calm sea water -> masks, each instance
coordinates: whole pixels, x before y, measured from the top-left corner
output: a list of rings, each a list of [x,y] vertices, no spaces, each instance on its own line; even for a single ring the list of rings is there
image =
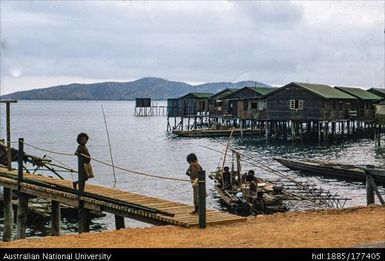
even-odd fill
[[[11,106],[11,118],[12,140],[16,142],[19,137],[23,137],[27,143],[49,150],[67,153],[73,153],[77,148],[76,137],[79,132],[86,132],[90,137],[88,147],[92,157],[105,161],[110,161],[108,142],[101,107],[103,105],[109,130],[114,162],[118,166],[132,170],[168,177],[186,178],[185,171],[188,166],[185,159],[187,154],[191,152],[196,153],[201,164],[206,171],[214,171],[220,162],[221,153],[206,149],[201,145],[222,151],[227,138],[178,138],[166,132],[167,120],[166,116],[134,117],[134,102],[92,101],[21,101]],[[231,144],[239,150],[253,154],[256,158],[269,166],[283,171],[288,175],[302,181],[308,181],[320,187],[337,193],[343,197],[352,198],[344,206],[354,206],[365,205],[365,186],[359,182],[346,182],[340,180],[303,176],[296,172],[288,170],[272,158],[284,156],[335,161],[343,163],[366,164],[385,166],[385,161],[382,151],[375,149],[373,140],[358,140],[327,146],[274,142],[268,143],[262,139],[252,140],[235,138]],[[187,183],[151,178],[116,170],[117,188],[122,190],[192,204],[192,187]],[[110,187],[115,186],[111,167],[92,162],[96,178],[88,182]],[[46,154],[75,169],[77,165],[77,158],[49,153],[25,146],[26,153],[42,157]],[[92,230],[96,231],[114,229],[113,215],[107,215],[106,217],[93,220]],[[209,208],[222,209],[218,199],[213,189],[214,183],[208,179],[208,193],[207,204]],[[49,222],[30,227],[28,231],[29,236],[40,236],[49,233]],[[245,171],[251,168],[256,170],[257,175],[265,178],[277,179],[273,174],[259,169],[249,163],[242,166]],[[3,104],[0,108],[0,138],[6,138],[5,125],[5,108]],[[62,224],[63,233],[72,233],[76,231],[76,222],[67,221]],[[126,219],[126,227],[143,227],[150,225]],[[61,173],[66,179],[77,180],[76,175]],[[295,210],[306,208],[291,202],[290,209]],[[157,105],[166,105],[161,100]],[[383,186],[380,191],[384,192]]]

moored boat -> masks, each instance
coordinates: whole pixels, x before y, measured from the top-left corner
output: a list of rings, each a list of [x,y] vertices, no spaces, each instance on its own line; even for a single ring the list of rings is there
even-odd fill
[[[373,168],[362,167],[354,165],[341,164],[332,162],[326,162],[311,160],[303,160],[279,158],[273,158],[277,161],[283,165],[293,170],[298,170],[302,173],[306,175],[320,175],[326,177],[336,178],[340,178],[346,180],[359,181],[364,182],[366,179],[365,169],[370,169],[372,174],[376,172],[385,173],[385,169]],[[385,185],[385,176],[373,174],[373,178],[377,185]]]
[[[257,190],[254,194],[250,189],[250,183],[241,181],[241,185],[239,185],[235,172],[232,173],[233,180],[231,186],[223,187],[221,170],[219,169],[208,176],[215,181],[215,188],[224,203],[232,210],[239,214],[269,214],[277,212],[284,212],[288,210],[283,203],[285,196],[281,188],[265,181],[259,178],[253,178],[257,186]],[[259,192],[264,203],[264,207],[257,208],[253,201],[255,197]]]
[[[172,133],[178,136],[183,137],[212,137],[229,136],[232,131],[231,129],[227,129],[223,130],[219,129],[220,130],[214,129],[196,129],[194,130],[190,130],[186,131],[176,130],[172,131]],[[234,136],[245,135],[249,135],[253,132],[252,131],[251,129],[242,129],[244,130],[238,129],[234,129],[232,135]]]

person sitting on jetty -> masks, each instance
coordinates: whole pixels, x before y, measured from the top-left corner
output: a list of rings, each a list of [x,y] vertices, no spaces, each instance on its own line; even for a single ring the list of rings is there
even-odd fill
[[[231,184],[231,174],[229,170],[229,167],[225,166],[227,167],[224,167],[224,171],[222,177],[223,175],[223,188],[226,189],[231,189],[232,185]]]
[[[198,180],[199,172],[202,171],[202,168],[198,162],[197,156],[193,153],[189,153],[186,159],[189,164],[189,167],[186,172],[186,173],[190,178],[192,184],[193,192],[193,196],[194,210],[189,214],[195,214],[198,212],[199,208],[199,191]]]
[[[90,162],[91,161],[90,154],[86,146],[86,144],[89,140],[89,136],[85,133],[79,133],[77,137],[77,142],[79,145],[75,153],[75,155],[81,155],[83,160],[83,167],[84,181],[86,181],[90,178],[94,177],[92,168]],[[73,184],[73,188],[77,190],[77,186],[79,183],[79,181],[74,181]]]

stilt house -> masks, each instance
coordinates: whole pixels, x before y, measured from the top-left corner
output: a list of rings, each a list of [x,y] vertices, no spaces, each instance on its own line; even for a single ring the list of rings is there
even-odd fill
[[[278,120],[313,121],[330,121],[343,120],[349,118],[349,114],[352,110],[352,106],[357,100],[357,98],[351,95],[331,87],[327,85],[296,82],[292,82],[271,92],[266,95],[266,102],[267,120]]]
[[[208,115],[209,109],[209,100],[212,95],[213,97],[213,93],[201,93],[191,92],[193,93],[188,93],[188,94],[179,98],[179,103],[178,103],[181,108],[184,117],[185,116],[206,115]]]
[[[248,117],[250,107],[250,113],[258,107],[258,102],[256,98],[264,95],[272,91],[272,87],[245,87],[227,96],[224,103],[225,104],[223,109],[225,114],[230,115],[234,117]]]
[[[226,103],[226,98],[233,93],[239,90],[239,89],[232,88],[228,88],[226,89],[221,91],[217,93],[210,97],[209,104],[209,108],[210,116],[222,116],[224,113],[223,109],[224,107],[224,103]]]
[[[335,88],[348,94],[357,98],[357,100],[354,106],[353,105],[354,108],[357,112],[357,120],[368,121],[372,121],[374,120],[375,112],[375,107],[374,105],[379,102],[382,98],[368,91],[359,88],[345,87],[336,86]]]

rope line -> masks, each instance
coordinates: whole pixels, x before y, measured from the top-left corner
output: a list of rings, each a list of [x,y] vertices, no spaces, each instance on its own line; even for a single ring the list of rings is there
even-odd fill
[[[57,162],[63,166],[60,166],[56,165],[57,166],[67,170],[70,172],[78,173],[76,172],[78,171],[73,170],[71,167],[56,159],[48,155],[44,155],[48,158],[52,160]],[[50,163],[50,165],[54,165],[55,164]]]
[[[41,148],[24,142],[22,142],[26,145],[33,148],[43,151],[48,152],[54,154],[66,156],[74,156],[74,154],[65,153],[61,152],[57,152]]]
[[[145,176],[150,177],[162,179],[177,181],[186,182],[191,182],[190,180],[175,178],[161,176],[149,174],[142,172],[130,170],[125,168],[114,165],[101,160],[96,159],[84,154],[80,154],[81,156],[94,160],[94,161],[107,166],[114,167],[120,170],[127,172]],[[36,149],[54,154],[66,156],[72,156],[72,157],[76,156],[75,154],[71,154],[67,153],[53,151],[41,148],[24,142],[22,142],[26,145]]]
[[[114,167],[120,170],[136,174],[150,177],[164,179],[177,181],[190,182],[190,180],[175,178],[161,176],[149,174],[142,172],[130,170],[125,168],[114,165]],[[109,163],[93,158],[81,153],[80,155],[82,156],[93,160],[104,165],[106,165],[112,167],[113,165]]]

